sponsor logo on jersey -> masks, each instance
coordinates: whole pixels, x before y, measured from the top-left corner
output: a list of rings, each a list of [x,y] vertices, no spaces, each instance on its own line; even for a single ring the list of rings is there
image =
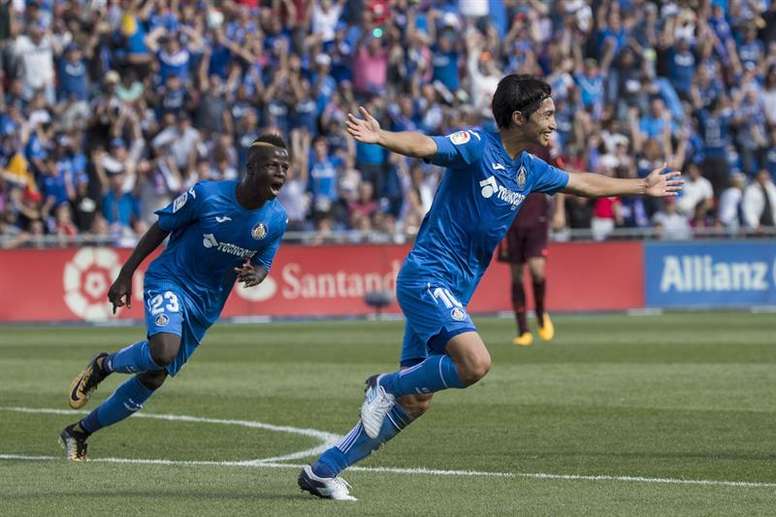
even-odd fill
[[[257,240],[263,239],[267,234],[267,227],[263,223],[259,223],[254,226],[251,232],[252,237]]]
[[[516,177],[518,188],[522,189],[525,187],[526,179],[526,172],[525,167],[521,166]]]
[[[203,246],[206,248],[210,248],[218,246],[218,242],[215,237],[214,234],[203,234]]]
[[[230,217],[226,216],[216,216],[215,218],[218,223],[222,223],[233,220]]]
[[[163,314],[159,314],[155,319],[155,325],[158,326],[166,326],[169,322],[169,318],[167,315]]]
[[[451,310],[451,318],[457,321],[462,321],[464,320],[466,316],[464,311],[460,308],[456,307]]]
[[[257,254],[255,250],[246,249],[231,243],[219,242],[217,240],[213,234],[203,234],[203,246],[208,249],[215,248],[219,251],[242,258],[250,258]]]
[[[494,196],[498,199],[511,205],[512,209],[515,210],[522,202],[526,197],[524,194],[510,190],[503,186],[498,184],[494,176],[489,176],[489,177],[479,182],[481,189],[481,194],[483,198],[488,199]]]

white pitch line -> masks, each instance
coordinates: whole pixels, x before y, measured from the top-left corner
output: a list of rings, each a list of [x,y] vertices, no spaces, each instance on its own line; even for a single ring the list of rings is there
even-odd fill
[[[310,437],[320,440],[322,443],[316,447],[284,455],[269,458],[250,460],[244,460],[252,463],[277,462],[317,456],[340,440],[341,436],[335,434],[308,428],[299,428],[288,426],[280,426],[253,421],[226,419],[220,419],[182,415],[143,413],[134,413],[131,418],[144,418],[171,421],[232,425],[278,432],[282,432]],[[72,415],[77,414],[88,414],[89,411],[66,410],[60,409],[16,407],[0,407],[0,411],[10,411],[23,413],[40,414]]]
[[[740,487],[763,488],[776,488],[776,483],[764,482],[737,481],[717,480],[700,480],[676,478],[653,478],[637,476],[592,475],[572,475],[537,473],[519,473],[515,476],[536,479],[564,480],[593,481],[617,481],[662,484],[699,485],[722,486]]]
[[[106,458],[89,459],[90,462],[133,464],[144,464],[194,466],[216,466],[262,468],[301,468],[305,465],[290,464],[278,462],[318,455],[343,437],[335,434],[308,428],[298,428],[287,426],[280,426],[253,421],[219,419],[181,415],[134,413],[132,418],[146,418],[164,420],[209,423],[247,427],[314,437],[325,442],[320,446],[310,449],[272,458],[234,461],[179,460],[157,459]],[[366,467],[353,466],[347,469],[352,471],[419,475],[498,477],[514,478],[581,481],[615,481],[645,483],[743,487],[754,488],[776,488],[776,483],[766,482],[715,480],[699,480],[675,478],[654,478],[635,476],[595,475],[572,475],[545,473],[517,473],[459,470],[444,470],[420,468]],[[0,410],[37,414],[87,414],[89,411],[17,407],[0,407]],[[62,459],[54,456],[37,456],[14,454],[0,454],[0,460],[41,461],[54,461]]]
[[[571,475],[544,473],[517,473],[459,470],[442,470],[422,468],[361,467],[349,467],[348,471],[413,475],[449,476],[464,477],[488,477],[517,478],[543,480],[592,481],[614,481],[640,483],[737,487],[742,488],[776,488],[776,483],[762,482],[715,480],[699,480],[675,478],[656,478],[625,476],[595,475]],[[255,468],[299,469],[305,465],[299,464],[276,463],[249,461],[215,461],[115,458],[94,458],[88,463],[139,464],[177,466],[209,466]],[[62,457],[48,456],[32,456],[17,454],[0,454],[0,460],[17,461],[62,461]]]

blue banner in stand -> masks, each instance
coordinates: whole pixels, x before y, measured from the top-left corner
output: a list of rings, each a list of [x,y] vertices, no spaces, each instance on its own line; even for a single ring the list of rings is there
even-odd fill
[[[677,307],[776,306],[776,240],[766,239],[760,241],[697,241],[682,243],[645,243],[645,302],[648,307]]]

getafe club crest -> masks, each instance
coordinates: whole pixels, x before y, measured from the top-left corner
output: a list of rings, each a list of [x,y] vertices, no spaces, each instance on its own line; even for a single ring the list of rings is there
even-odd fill
[[[169,322],[169,317],[164,314],[160,314],[156,317],[155,322],[156,326],[166,326]]]
[[[451,318],[457,321],[463,321],[465,318],[465,312],[460,308],[456,307],[451,310]]]
[[[267,233],[267,229],[266,225],[262,223],[258,223],[258,224],[254,226],[251,232],[252,237],[257,240],[261,240],[265,237]]]
[[[522,189],[525,187],[526,179],[526,173],[525,169],[522,165],[519,169],[516,179],[518,187],[518,188]]]

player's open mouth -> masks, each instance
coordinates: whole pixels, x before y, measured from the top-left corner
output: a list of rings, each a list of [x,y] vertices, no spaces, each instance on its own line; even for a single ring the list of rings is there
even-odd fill
[[[283,186],[286,180],[285,175],[273,175],[270,182],[270,189],[274,195],[277,195]]]

